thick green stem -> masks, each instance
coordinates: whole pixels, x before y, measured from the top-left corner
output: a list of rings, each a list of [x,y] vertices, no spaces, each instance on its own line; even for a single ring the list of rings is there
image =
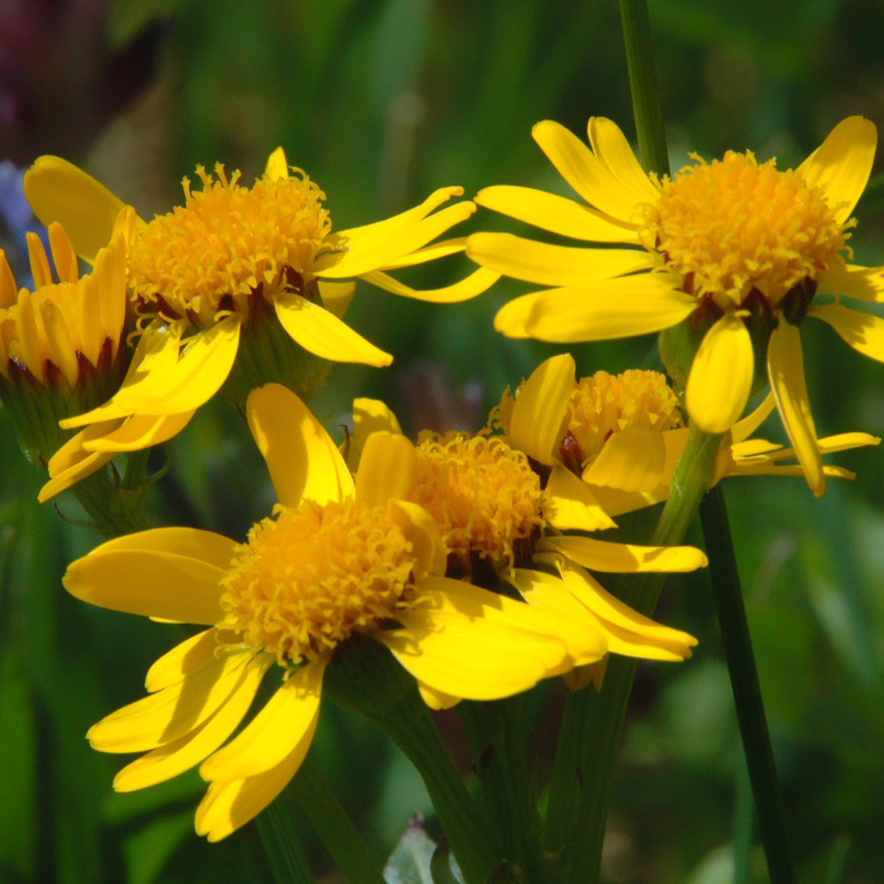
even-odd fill
[[[326,673],[324,689],[336,700],[356,710],[392,738],[420,773],[447,838],[468,884],[484,884],[500,866],[504,853],[477,804],[470,796],[452,763],[429,711],[421,699],[414,680],[393,658],[387,649],[372,641],[351,638],[339,651]]]
[[[379,862],[371,855],[358,831],[313,762],[308,757],[302,765],[287,791],[295,798],[348,884],[384,884]]]
[[[531,785],[526,758],[524,720],[521,696],[492,702],[463,702],[457,709],[469,740],[482,786],[482,807],[501,839],[507,860],[517,868],[525,881],[542,884],[547,875],[540,848],[541,819]]]
[[[710,561],[710,575],[744,750],[758,818],[760,831],[772,884],[798,884],[786,823],[785,815],[754,657],[744,603],[722,489],[718,486],[710,491],[700,508],[700,517]]]
[[[620,0],[620,8],[640,157],[645,169],[661,175],[669,173],[669,163],[652,53],[647,0]]]

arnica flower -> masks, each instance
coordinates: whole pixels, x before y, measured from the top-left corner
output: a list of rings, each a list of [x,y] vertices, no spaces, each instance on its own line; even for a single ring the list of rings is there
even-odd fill
[[[70,565],[63,582],[78,599],[110,609],[209,627],[162,656],[149,670],[145,684],[150,695],[109,715],[88,731],[92,745],[103,752],[147,752],[119,772],[113,785],[120,791],[139,789],[168,779],[197,764],[210,786],[196,813],[196,830],[215,842],[254,817],[284,788],[305,757],[317,723],[324,670],[334,663],[335,651],[355,635],[383,643],[430,697],[456,695],[480,700],[500,698],[528,689],[539,680],[600,659],[608,649],[602,634],[565,615],[535,611],[525,604],[443,576],[446,560],[437,527],[425,510],[402,499],[412,480],[415,452],[404,437],[377,432],[366,443],[355,480],[328,435],[300,399],[281,385],[269,384],[251,393],[246,406],[250,428],[267,464],[279,501],[272,515],[254,526],[244,544],[208,531],[163,527],[111,540]],[[230,742],[270,668],[283,676],[274,694]]]
[[[0,396],[11,415],[25,451],[33,461],[45,464],[65,437],[58,426],[59,418],[74,414],[104,399],[120,384],[125,367],[121,350],[126,307],[125,270],[125,237],[118,232],[98,254],[92,274],[80,277],[76,255],[70,240],[61,224],[50,224],[48,235],[54,273],[43,243],[35,233],[26,234],[34,289],[18,288],[4,252],[0,249]]]
[[[453,302],[472,297],[485,290],[499,275],[485,269],[445,288],[419,292],[393,278],[385,271],[416,265],[464,250],[464,238],[428,244],[476,210],[469,200],[439,208],[463,190],[459,187],[439,188],[420,205],[384,221],[333,233],[323,191],[301,171],[289,168],[281,148],[269,157],[265,172],[251,188],[239,184],[239,172],[228,176],[219,163],[212,175],[198,167],[201,190],[184,181],[185,204],[147,223],[137,221],[129,243],[128,287],[139,321],[144,361],[107,403],[66,422],[66,427],[81,427],[133,416],[183,416],[191,413],[228,382],[227,392],[241,405],[249,390],[268,381],[282,381],[308,399],[323,380],[328,360],[385,366],[393,359],[340,320],[359,278],[399,295],[437,302]],[[25,176],[24,189],[38,218],[64,221],[78,254],[90,261],[109,236],[122,202],[91,177],[59,157],[41,157]],[[94,429],[85,449],[113,448],[116,443]]]
[[[685,633],[657,624],[620,603],[580,566],[564,560],[557,544],[565,539],[589,541],[577,550],[577,556],[585,566],[606,572],[689,571],[707,564],[704,554],[691,547],[647,547],[560,536],[558,529],[594,529],[600,521],[612,524],[598,506],[586,506],[581,482],[563,468],[551,476],[544,487],[525,454],[513,448],[501,437],[453,432],[445,435],[424,432],[414,448],[414,469],[411,484],[403,493],[403,499],[420,505],[437,523],[447,555],[447,575],[499,590],[510,582],[532,606],[580,619],[589,631],[602,631],[613,652],[656,659],[682,660],[696,641]],[[400,426],[393,413],[377,400],[357,399],[354,403],[354,433],[349,456],[351,467],[362,469],[359,454],[375,432],[397,434]],[[534,572],[531,567],[539,561],[560,574]]]
[[[553,233],[605,245],[601,248],[545,244],[505,234],[481,233],[468,238],[468,254],[482,265],[521,280],[550,287],[515,299],[499,311],[494,325],[505,334],[562,343],[617,338],[674,328],[687,320],[690,335],[699,339],[686,382],[686,406],[692,422],[707,433],[723,433],[741,417],[755,385],[756,362],[764,366],[784,425],[813,492],[823,493],[824,475],[805,383],[799,329],[807,316],[824,321],[861,354],[884,360],[884,320],[840,303],[840,295],[871,303],[884,301],[882,270],[849,264],[851,214],[869,178],[877,140],[875,126],[859,116],[843,120],[796,170],[779,170],[773,160],[759,164],[751,152],[731,153],[708,164],[699,158],[670,179],[646,175],[617,125],[601,117],[588,120],[589,147],[555,121],[535,125],[532,135],[561,175],[588,204],[524,187],[494,186],[478,193],[479,204]]]
[[[682,424],[677,398],[660,372],[632,369],[615,376],[603,371],[577,380],[574,359],[567,353],[546,359],[512,394],[507,390],[489,418],[489,428],[501,431],[512,446],[528,454],[535,469],[544,475],[564,466],[586,483],[586,506],[596,506],[610,518],[665,500],[675,468],[685,449],[689,431]],[[751,436],[774,410],[774,397],[770,394],[754,411],[735,424],[721,446],[711,485],[728,476],[772,475],[777,476],[802,476],[802,466],[783,463],[796,457],[794,449]],[[845,433],[816,440],[821,455],[879,443],[879,439],[866,433]],[[823,474],[828,477],[853,478],[852,472],[824,463]],[[598,529],[614,526],[599,519]]]

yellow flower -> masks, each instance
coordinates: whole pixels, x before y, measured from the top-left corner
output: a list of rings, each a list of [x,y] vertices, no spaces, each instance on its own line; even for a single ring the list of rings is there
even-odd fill
[[[588,631],[601,631],[616,653],[666,660],[684,659],[696,641],[685,633],[656,624],[621,604],[579,565],[600,571],[623,573],[646,571],[691,571],[706,564],[705,556],[693,547],[648,547],[559,534],[560,529],[591,530],[613,524],[605,513],[583,493],[583,484],[563,467],[553,471],[542,488],[540,476],[532,468],[527,456],[499,436],[422,433],[414,450],[414,469],[410,485],[402,491],[403,499],[419,505],[437,523],[447,555],[447,575],[499,590],[502,580],[513,584],[532,606],[581,620]],[[348,454],[351,468],[362,470],[362,452],[374,434],[392,435],[404,441],[394,414],[378,400],[358,399],[354,403],[354,432]],[[537,562],[556,571],[558,575],[532,570]],[[579,649],[572,649],[572,658],[580,659]]]
[[[90,436],[81,442],[85,451],[123,451],[154,444],[151,438],[113,439],[101,430],[103,422],[133,417],[172,417],[180,422],[217,392],[229,377],[237,400],[244,401],[247,391],[269,380],[283,379],[309,397],[324,377],[327,360],[385,366],[393,360],[339,319],[351,299],[357,277],[401,296],[442,303],[475,297],[499,276],[483,268],[450,287],[420,292],[394,279],[386,271],[420,264],[464,250],[464,238],[429,243],[475,211],[473,202],[463,201],[439,208],[463,191],[459,186],[438,189],[420,205],[384,221],[334,233],[321,189],[302,172],[290,169],[281,148],[269,157],[265,172],[250,189],[239,184],[239,172],[228,176],[218,164],[213,176],[198,168],[203,189],[195,190],[184,180],[185,204],[149,222],[136,221],[129,240],[128,286],[142,330],[138,366],[108,402],[65,423],[66,428],[90,426]],[[58,157],[41,157],[25,176],[24,190],[38,218],[64,221],[78,254],[90,261],[108,238],[123,203],[92,177]],[[254,343],[240,360],[236,358],[247,346],[254,335]]]
[[[505,393],[500,404],[492,411],[489,426],[500,429],[511,445],[527,454],[542,474],[566,468],[584,481],[585,504],[613,517],[667,499],[672,474],[686,447],[689,431],[682,425],[676,398],[660,372],[632,370],[614,377],[603,371],[577,381],[574,360],[569,354],[561,354],[543,362],[513,394]],[[758,438],[750,438],[774,409],[774,397],[770,394],[757,409],[732,426],[727,444],[721,446],[712,485],[723,477],[756,475],[803,476],[802,466],[783,463],[796,457],[795,450]],[[879,439],[864,433],[846,433],[815,440],[821,455],[878,443]],[[823,464],[823,476],[853,479],[853,474],[839,467]],[[611,527],[600,519],[597,528]]]
[[[88,732],[93,747],[106,752],[147,752],[118,773],[114,788],[125,792],[164,781],[197,764],[210,786],[196,813],[196,830],[215,842],[256,816],[285,786],[305,758],[318,720],[323,674],[338,648],[355,634],[381,642],[415,678],[430,701],[456,695],[480,700],[504,697],[528,689],[539,680],[600,659],[608,648],[602,633],[565,614],[535,611],[524,604],[444,576],[445,556],[437,526],[422,508],[403,499],[414,470],[414,448],[402,436],[378,432],[366,441],[355,481],[334,444],[300,399],[281,385],[269,384],[251,393],[246,407],[250,428],[268,467],[279,501],[272,516],[255,525],[244,544],[211,532],[184,528],[160,528],[112,540],[70,565],[63,582],[76,598],[110,609],[209,627],[163,655],[148,671],[146,686],[150,695],[107,716]],[[237,736],[226,742],[244,718],[266,672],[275,667],[283,676],[280,688]]]
[[[618,126],[602,117],[588,120],[589,147],[557,123],[544,120],[532,132],[547,157],[588,205],[525,187],[494,186],[480,192],[475,202],[548,231],[588,242],[605,243],[604,248],[549,245],[505,234],[481,233],[468,238],[468,254],[483,266],[548,288],[513,300],[498,313],[494,325],[505,334],[563,343],[616,338],[669,329],[689,319],[693,333],[704,333],[686,381],[686,405],[692,422],[708,433],[723,433],[741,417],[753,388],[756,347],[765,366],[777,408],[811,489],[818,495],[824,490],[824,475],[805,384],[799,327],[807,316],[825,321],[859,353],[884,361],[884,319],[838,303],[841,295],[871,303],[884,301],[883,270],[849,264],[850,215],[869,177],[877,141],[875,126],[861,117],[851,117],[836,126],[821,146],[795,170],[777,170],[774,160],[759,164],[751,153],[730,153],[710,164],[698,159],[670,179],[645,175]],[[819,303],[817,295],[835,295],[833,303]]]

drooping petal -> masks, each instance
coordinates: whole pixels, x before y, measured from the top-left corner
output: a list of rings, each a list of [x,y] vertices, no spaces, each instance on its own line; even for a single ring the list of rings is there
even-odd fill
[[[863,301],[875,303],[884,303],[884,267],[866,267],[854,265],[848,265],[844,267],[835,266],[826,271],[818,281],[818,291],[823,294],[843,295]]]
[[[418,689],[421,696],[426,705],[431,709],[435,711],[439,711],[452,708],[460,702],[462,698],[453,696],[437,690],[421,682],[418,682]]]
[[[576,384],[576,365],[570,354],[561,354],[546,360],[538,366],[520,388],[513,406],[508,434],[511,444],[541,464],[550,465],[554,462],[554,448],[560,440],[569,400]]]
[[[659,197],[659,192],[639,163],[628,141],[618,126],[611,120],[601,117],[590,117],[587,126],[589,142],[596,156],[624,189],[628,191],[635,203],[654,203]]]
[[[583,472],[583,481],[593,485],[615,487],[627,491],[652,491],[664,480],[666,461],[666,451],[662,432],[646,426],[632,425],[612,434],[605,443],[600,453]]]
[[[587,241],[603,243],[638,243],[635,226],[617,223],[598,212],[565,197],[526,187],[503,185],[497,185],[481,189],[473,200],[479,205],[553,233]]]
[[[412,570],[416,579],[428,574],[443,574],[446,568],[447,552],[438,523],[423,507],[409,501],[390,499],[387,504],[387,512],[391,521],[398,526],[412,546],[411,553],[416,559]]]
[[[380,431],[370,434],[364,443],[355,485],[356,498],[371,506],[384,506],[390,498],[400,498],[405,497],[411,485],[415,455],[413,444],[403,435]]]
[[[315,272],[318,277],[328,279],[339,279],[360,276],[370,271],[382,269],[399,261],[405,256],[420,249],[455,225],[469,218],[475,212],[476,206],[468,200],[447,207],[421,220],[400,227],[390,235],[385,236],[363,233],[357,233],[353,230],[343,231],[339,234],[346,244],[348,250],[326,260],[318,259]]]
[[[553,527],[559,530],[575,530],[588,531],[603,530],[615,527],[615,523],[605,511],[586,483],[561,464],[554,464],[545,490],[543,512],[544,519]]]
[[[633,276],[603,281],[596,285],[564,287],[541,292],[533,304],[525,325],[530,336],[553,343],[568,343],[629,337],[662,330],[678,323],[693,312],[697,304],[694,297],[672,287],[665,277],[657,274],[642,274]]]
[[[705,433],[718,434],[726,432],[740,417],[745,409],[751,390],[754,372],[754,352],[751,338],[743,320],[728,311],[706,333],[692,363],[686,387],[686,405],[692,422]]]
[[[238,726],[248,711],[272,658],[262,654],[246,667],[243,677],[227,699],[208,720],[196,729],[173,741],[162,745],[128,765],[117,773],[113,783],[115,791],[126,792],[144,788],[170,779],[198,764],[222,744]]]
[[[356,286],[355,282],[350,281],[341,283],[318,280],[318,286],[323,307],[339,319],[343,319],[354,297]]]
[[[197,810],[195,822],[197,833],[206,836],[209,842],[219,841],[251,820],[276,798],[289,782],[303,762],[312,741],[318,717],[317,715],[308,729],[283,760],[274,767],[258,775],[231,782],[212,783]]]
[[[100,249],[108,244],[112,236],[116,219],[125,204],[95,179],[64,159],[54,156],[42,156],[33,164],[24,177],[23,185],[26,197],[35,215],[45,226],[57,220],[65,229],[78,255],[91,264]]]
[[[829,205],[835,207],[837,221],[844,222],[849,218],[868,181],[872,169],[877,141],[877,131],[873,123],[860,116],[851,116],[840,122],[829,134],[824,141],[797,169],[811,187],[820,187],[825,191]]]
[[[252,391],[247,400],[247,418],[252,435],[266,463],[279,501],[287,506],[296,506],[304,498],[321,504],[341,500],[354,494],[353,480],[339,451],[321,424],[298,396],[282,385],[271,383]]]
[[[808,316],[813,316],[827,323],[840,335],[843,340],[860,353],[879,362],[884,362],[884,318],[830,303],[829,305],[813,306],[808,311]]]
[[[217,646],[216,632],[213,627],[192,636],[174,647],[153,663],[146,674],[145,687],[149,694],[177,683],[186,675],[207,661],[212,657]]]
[[[101,751],[116,753],[148,751],[166,743],[170,743],[195,730],[224,704],[241,683],[252,655],[240,652],[211,658],[176,684],[151,694],[112,713],[94,725],[87,734],[91,745]]]
[[[532,136],[562,176],[586,202],[618,221],[627,224],[636,223],[636,202],[633,197],[579,138],[558,123],[547,120],[536,124],[532,130]]]
[[[538,299],[545,293],[539,292],[515,298],[503,306],[496,314],[494,320],[494,329],[511,338],[525,339],[531,337],[527,327],[528,320]]]
[[[414,266],[464,252],[466,245],[467,236],[461,236],[438,241],[414,251],[386,264],[385,269],[391,270]],[[368,275],[364,275],[360,278],[366,279]]]
[[[652,268],[653,256],[646,250],[574,247],[548,244],[506,233],[475,233],[468,238],[467,253],[470,258],[485,267],[510,277],[541,285],[565,286],[586,284],[590,280],[612,278]]]
[[[361,397],[353,400],[353,434],[349,440],[349,448],[347,454],[348,465],[353,474],[357,471],[363,448],[366,440],[373,432],[384,431],[396,434],[401,434],[401,427],[393,411],[383,401]]]
[[[441,288],[420,290],[411,287],[380,271],[373,271],[363,274],[360,278],[367,282],[396,295],[433,303],[457,303],[474,298],[488,290],[500,278],[500,274],[482,266],[458,282]]]
[[[733,442],[738,443],[749,438],[761,425],[773,411],[776,406],[775,397],[771,391],[765,398],[758,407],[745,417],[733,425],[731,431]]]
[[[50,480],[40,489],[38,500],[42,503],[59,493],[71,487],[83,478],[98,470],[113,458],[113,452],[92,453],[83,446],[106,432],[112,432],[119,424],[118,420],[96,423],[76,434],[54,453],[47,464]]]
[[[301,741],[306,733],[314,729],[319,715],[322,680],[327,660],[308,664],[289,676],[279,689],[235,739],[207,759],[200,768],[200,775],[208,781],[226,783],[254,776],[279,765]]]
[[[580,536],[550,536],[539,541],[537,548],[540,552],[549,551],[559,553],[588,569],[609,573],[660,572],[685,572],[692,571],[707,564],[706,556],[697,548],[686,546],[644,546],[606,541]]]
[[[165,415],[134,415],[126,419],[118,429],[83,443],[83,450],[115,453],[136,451],[152,446],[161,444],[178,434],[189,422],[196,411],[190,410],[181,414]]]
[[[825,484],[820,453],[806,387],[799,330],[793,325],[782,320],[771,335],[768,347],[768,376],[780,416],[811,490],[818,496],[825,492]]]
[[[189,623],[214,624],[223,616],[220,604],[220,584],[233,553],[235,542],[213,532],[184,528],[160,528],[125,536],[105,543],[70,565],[63,579],[64,586],[73,596],[97,606],[128,613]]]
[[[274,301],[274,306],[280,322],[291,338],[306,350],[320,357],[331,361],[360,363],[378,367],[389,365],[393,357],[376,347],[329,311],[296,294],[286,293],[284,297],[278,294]]]

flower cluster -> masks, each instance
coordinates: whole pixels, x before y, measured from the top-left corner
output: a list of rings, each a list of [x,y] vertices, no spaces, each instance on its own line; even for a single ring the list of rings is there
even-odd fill
[[[88,733],[101,752],[143,753],[119,772],[113,784],[121,791],[145,788],[196,766],[209,786],[196,814],[197,832],[218,841],[251,820],[279,794],[303,763],[317,726],[325,675],[363,641],[382,646],[409,675],[430,709],[509,697],[559,674],[572,689],[600,689],[608,655],[681,662],[697,640],[628,606],[604,585],[604,575],[690,572],[707,564],[704,553],[690,546],[606,539],[628,514],[665,502],[698,434],[716,445],[701,491],[731,476],[802,475],[819,495],[827,478],[853,475],[821,460],[826,454],[879,442],[863,432],[817,438],[804,380],[798,330],[807,316],[822,319],[860,352],[884,361],[884,325],[879,317],[841,303],[842,296],[873,304],[884,299],[883,270],[850,264],[851,213],[869,176],[875,145],[875,128],[861,118],[846,119],[799,168],[785,171],[746,152],[688,166],[670,179],[645,174],[616,124],[592,117],[588,146],[554,122],[538,123],[533,136],[586,204],[525,187],[492,186],[475,197],[481,206],[592,245],[562,246],[491,232],[438,240],[476,211],[459,186],[439,189],[418,206],[378,223],[336,231],[320,187],[276,149],[252,187],[219,164],[184,184],[184,203],[147,222],[86,173],[56,157],[41,157],[25,176],[24,189],[36,215],[46,224],[55,273],[38,238],[28,240],[35,290],[19,290],[0,252],[0,390],[30,455],[49,469],[41,500],[86,483],[117,456],[145,451],[183,431],[196,410],[220,391],[242,409],[276,493],[277,504],[238,539],[191,527],[155,528],[114,537],[70,565],[63,581],[69,593],[93,605],[200,628],[154,663],[146,677],[147,696],[103,718]],[[399,296],[445,304],[479,296],[503,274],[547,288],[515,299],[499,312],[494,325],[506,335],[566,343],[662,331],[661,356],[675,386],[659,371],[598,372],[580,379],[570,354],[554,355],[502,396],[479,433],[422,431],[413,442],[385,402],[356,398],[351,428],[339,447],[306,404],[336,361],[384,367],[393,359],[342,320],[359,279]],[[416,291],[389,273],[464,252],[480,265],[457,283]],[[792,445],[785,447],[753,435],[776,407]],[[771,392],[746,415],[761,365]],[[77,256],[93,266],[81,277]]]

